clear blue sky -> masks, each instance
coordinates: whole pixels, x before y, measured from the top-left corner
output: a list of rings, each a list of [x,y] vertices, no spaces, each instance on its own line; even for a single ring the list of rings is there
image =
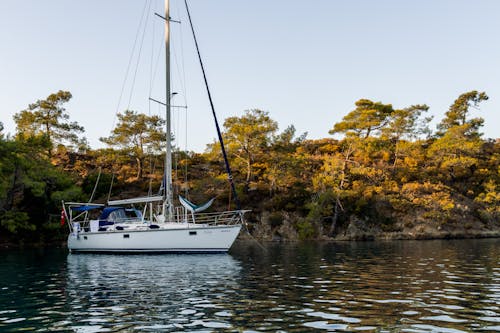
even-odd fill
[[[191,0],[190,4],[217,111],[221,122],[227,117],[242,114],[245,109],[258,108],[269,111],[272,118],[278,121],[281,130],[290,124],[295,125],[299,134],[308,131],[310,138],[329,137],[328,130],[352,109],[355,101],[363,97],[402,107],[425,102],[437,121],[441,119],[449,106],[459,94],[472,90],[486,91],[490,98],[473,115],[485,117],[484,137],[500,137],[500,0],[428,0],[412,1],[390,0],[258,0],[246,1],[224,0]],[[133,94],[130,94],[131,78],[135,70],[135,60],[120,104],[119,97],[145,1],[134,0],[78,1],[57,0],[37,1],[2,0],[0,4],[0,77],[1,120],[10,134],[15,132],[12,115],[35,101],[61,89],[71,91],[73,98],[67,105],[70,117],[85,127],[88,140],[93,148],[102,147],[97,138],[108,135],[115,124],[115,111],[127,108],[153,114],[161,112],[158,106],[149,107],[148,99],[151,79],[151,64],[157,63],[162,21],[150,14]],[[208,104],[188,27],[174,25],[174,58],[185,60],[174,62],[174,90],[179,92],[174,101],[188,104],[188,149],[202,151],[216,136]],[[164,100],[162,79],[163,63],[160,59],[156,72],[151,97]],[[187,23],[180,0],[172,0],[172,17]],[[185,110],[179,110],[175,122],[176,127],[185,122]],[[163,1],[154,0],[150,11],[162,11]]]

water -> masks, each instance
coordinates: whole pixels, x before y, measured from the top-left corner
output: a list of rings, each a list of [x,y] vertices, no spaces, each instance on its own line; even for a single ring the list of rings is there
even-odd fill
[[[0,332],[36,331],[41,332],[183,332],[300,332],[323,331],[376,332],[441,332],[500,331],[500,239],[481,240],[381,242],[326,244],[268,245],[266,253],[254,244],[237,243],[228,255],[100,255],[68,254],[64,249],[0,251]]]

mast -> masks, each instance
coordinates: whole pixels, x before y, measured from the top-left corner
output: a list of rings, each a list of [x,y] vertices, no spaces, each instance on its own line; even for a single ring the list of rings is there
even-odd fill
[[[164,204],[168,210],[168,214],[164,211],[164,215],[167,215],[168,221],[171,221],[173,217],[173,198],[172,175],[172,157],[171,134],[171,104],[170,67],[170,25],[169,4],[169,0],[165,0],[165,41],[166,63],[166,142],[165,171],[165,202]]]

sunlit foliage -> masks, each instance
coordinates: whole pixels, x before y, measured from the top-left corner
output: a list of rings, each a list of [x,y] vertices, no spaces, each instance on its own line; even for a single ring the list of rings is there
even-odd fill
[[[472,115],[488,97],[484,92],[470,91],[459,96],[444,114],[435,131],[430,128],[431,117],[426,116],[429,106],[421,104],[396,109],[390,104],[362,99],[329,131],[337,138],[307,139],[306,133],[298,135],[293,124],[281,131],[268,111],[253,109],[225,120],[222,133],[231,165],[238,195],[243,207],[253,210],[248,216],[249,228],[254,235],[266,239],[371,239],[379,235],[399,235],[403,238],[445,237],[487,230],[500,230],[500,140],[483,139],[480,132],[484,119]],[[17,132],[14,137],[4,137],[0,123],[0,239],[37,239],[62,237],[66,231],[57,225],[59,201],[64,200],[88,200],[94,191],[93,201],[105,202],[107,198],[151,194],[158,190],[163,174],[164,121],[157,117],[149,117],[133,111],[120,112],[118,123],[109,136],[100,139],[110,146],[105,149],[74,149],[85,140],[77,136],[83,129],[75,123],[69,123],[69,115],[63,107],[71,97],[71,93],[60,91],[44,100],[38,101],[16,115]],[[203,154],[174,150],[174,190],[195,202],[204,202],[210,197],[218,197],[213,208],[230,208],[233,198],[222,161],[219,143],[211,143]]]

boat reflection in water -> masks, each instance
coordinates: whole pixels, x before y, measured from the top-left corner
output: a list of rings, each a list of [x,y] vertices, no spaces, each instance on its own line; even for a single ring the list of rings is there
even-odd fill
[[[72,323],[71,329],[82,332],[91,332],[126,329],[143,330],[164,330],[198,328],[226,328],[230,326],[224,319],[228,317],[228,312],[221,305],[231,292],[238,289],[237,282],[241,267],[239,262],[228,254],[180,255],[161,256],[155,255],[135,255],[131,256],[109,255],[87,255],[69,254],[67,260],[67,304],[71,309],[68,320],[58,324],[68,329],[68,321]]]
[[[79,332],[128,331],[227,331],[285,331],[289,332],[320,331],[378,331],[439,332],[500,331],[499,302],[500,293],[499,240],[491,240],[351,243],[267,244],[265,252],[253,244],[237,243],[230,254],[156,256],[138,255],[129,256],[111,255],[69,255],[67,259],[67,287],[65,304],[67,308],[65,320],[52,328],[59,329],[70,329]]]
[[[500,239],[337,243],[264,244],[265,250],[252,243],[237,242],[229,254],[187,255],[122,255],[70,254],[60,250],[8,251],[0,254],[0,332],[36,331],[41,332],[177,332],[181,331],[212,332],[301,332],[324,331],[371,332],[500,332]]]

